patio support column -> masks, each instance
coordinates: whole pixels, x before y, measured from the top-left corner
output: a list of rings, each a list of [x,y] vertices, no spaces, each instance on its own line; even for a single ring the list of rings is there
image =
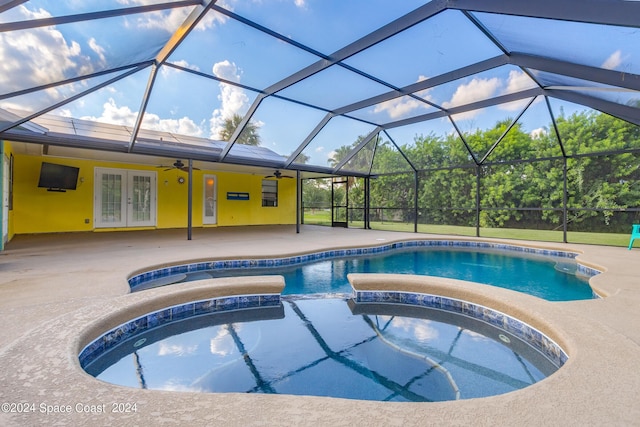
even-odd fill
[[[419,178],[418,171],[414,169],[414,233],[418,232],[418,198]]]
[[[364,191],[365,195],[364,200],[364,229],[371,229],[370,224],[370,218],[369,213],[370,205],[370,177],[365,177],[365,184]]]
[[[480,186],[481,182],[480,178],[481,170],[482,165],[477,165],[476,168],[476,237],[480,237]]]
[[[563,159],[563,242],[566,243],[568,242],[567,238],[568,218],[568,211],[567,207],[568,199],[568,183],[567,172],[568,172],[567,168],[568,160],[566,156]]]
[[[192,223],[193,199],[192,195],[193,185],[192,181],[193,175],[193,160],[189,158],[188,165],[188,225],[187,229],[188,233],[188,240],[192,240]]]
[[[300,233],[300,228],[302,213],[301,207],[302,193],[301,177],[300,170],[296,170],[296,234]]]

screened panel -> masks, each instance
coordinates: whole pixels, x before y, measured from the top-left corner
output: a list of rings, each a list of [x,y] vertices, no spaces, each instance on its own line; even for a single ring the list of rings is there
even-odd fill
[[[409,96],[402,96],[397,98],[347,113],[349,116],[380,125],[387,123],[418,116],[424,114],[439,111],[438,109],[419,99]],[[420,92],[422,99],[428,99],[428,94]]]
[[[577,243],[594,244],[603,244],[603,234],[606,235],[606,244],[627,247],[632,229],[631,224],[640,224],[640,210],[627,211],[607,210],[596,212],[587,212],[584,210],[570,209],[568,213],[570,219],[576,218],[580,218],[580,221],[570,221],[568,224],[568,241]],[[634,247],[638,244],[636,239]]]
[[[318,179],[306,179],[302,180],[302,195],[303,215],[302,220],[304,224],[330,225],[331,221],[331,180],[328,178],[320,178]]]
[[[345,45],[351,43],[382,26],[402,16],[423,4],[424,0],[406,0],[399,2],[391,2],[387,0],[354,0],[340,3],[340,9],[336,10],[335,4],[329,1],[313,2],[296,1],[292,2],[271,2],[267,1],[253,2],[224,2],[219,5],[259,23],[325,54],[329,54],[336,51]],[[365,20],[362,13],[365,9],[379,11],[374,14],[366,14]]]
[[[410,223],[414,223],[415,213],[414,197],[415,191],[415,182],[414,173],[403,173],[399,174],[384,175],[370,181],[370,217],[372,222]]]
[[[304,160],[306,164],[335,167],[364,137],[374,130],[374,126],[342,117],[334,117],[327,124],[313,139],[296,160],[295,163],[300,163]]]
[[[139,114],[139,110],[151,70],[150,67],[128,76],[94,92],[88,94],[53,111],[54,114],[73,117],[86,121],[133,127]],[[101,127],[86,130],[87,133],[100,132]],[[81,135],[86,132],[78,130]],[[84,127],[90,128],[88,124]]]
[[[377,136],[373,138],[346,163],[338,170],[341,172],[347,173],[354,172],[368,174],[371,172],[373,158],[376,150],[378,140]]]
[[[507,133],[488,158],[487,162],[495,162],[539,158],[558,157],[562,156],[562,152],[548,107],[543,97],[537,97]]]
[[[550,100],[562,142],[567,154],[583,154],[640,148],[640,127],[604,113],[586,107],[554,99]]]
[[[258,89],[262,89],[317,61],[318,57],[268,35],[238,21],[231,19],[212,9],[172,54],[168,60],[179,65],[207,74]],[[203,46],[208,46],[204,53]]]
[[[400,171],[412,171],[413,169],[411,165],[398,149],[394,143],[387,139],[385,132],[380,134],[380,139],[377,144],[374,157],[372,163],[371,173],[376,175],[379,174],[392,173]]]
[[[568,179],[569,193],[568,206],[573,209],[586,208],[609,209],[623,209],[640,207],[640,156],[636,153],[625,153],[616,155],[572,158],[568,159]],[[595,214],[584,214],[592,217]],[[579,218],[575,218],[574,222],[578,222]]]
[[[536,83],[525,73],[520,68],[510,65],[505,65],[496,68],[436,86],[428,91],[429,100],[446,110],[499,96],[512,94],[537,87]],[[521,106],[526,106],[526,101]]]
[[[0,48],[3,58],[3,74],[11,77],[0,79],[0,94],[41,85],[58,82],[71,78],[150,60],[152,60],[180,23],[159,19],[157,28],[146,26],[159,12],[121,17],[109,18],[51,26],[4,32],[0,38]],[[11,13],[21,14],[23,19],[48,16],[46,10],[29,9],[29,2],[22,6],[10,10]],[[58,4],[63,2],[49,2]]]
[[[215,139],[226,140],[233,134],[235,127],[257,95],[250,91],[167,66],[162,66],[157,76],[146,110],[142,124],[143,128],[170,132],[183,135]]]
[[[41,111],[92,89],[99,85],[103,84],[110,80],[115,79],[121,76],[126,72],[119,71],[75,82],[48,88],[17,96],[9,97],[0,100],[0,108],[8,110],[22,118]],[[63,105],[62,109],[68,109],[69,107]],[[5,85],[2,89],[10,89]]]
[[[482,161],[485,156],[488,156],[494,144],[496,144],[514,121],[516,117],[526,105],[522,105],[522,102],[514,102],[471,111],[451,116],[452,120],[456,125],[477,161]]]
[[[534,208],[539,209],[562,208],[564,183],[563,172],[563,160],[553,160],[503,164],[496,164],[482,167],[481,186],[481,197],[480,204],[482,208]],[[505,221],[516,221],[514,217],[508,217]]]
[[[403,87],[429,77],[433,77],[501,54],[502,52],[488,39],[459,11],[448,10],[426,20],[348,59],[344,62],[388,82],[397,87]],[[380,63],[382,57],[385,62],[393,63],[393,67],[383,67]],[[451,28],[455,28],[455,37],[448,36]],[[407,51],[414,53],[407,55]]]
[[[591,66],[640,74],[640,35],[637,31],[622,27],[526,17],[512,16],[484,13],[472,13],[509,51],[523,52]]]
[[[474,162],[458,133],[448,118],[441,118],[415,124],[389,129],[388,133],[401,148],[407,157],[417,169],[423,169],[435,167],[445,167],[467,165]]]
[[[476,168],[457,168],[449,170],[432,170],[424,171],[419,174],[419,182],[418,203],[420,211],[419,224],[463,226],[475,226],[476,184]]]
[[[248,133],[255,133],[260,145],[276,152],[281,155],[283,159],[288,158],[299,146],[326,114],[322,111],[282,100],[275,97],[268,97],[262,101],[259,107],[252,117],[251,123],[255,124],[255,129],[247,128],[240,135],[238,143],[247,143],[252,140]]]
[[[334,65],[279,92],[279,95],[329,110],[333,110],[373,96],[388,92],[389,88],[337,65]]]

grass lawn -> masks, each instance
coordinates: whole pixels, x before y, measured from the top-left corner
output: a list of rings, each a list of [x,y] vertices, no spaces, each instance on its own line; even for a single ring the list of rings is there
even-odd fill
[[[517,229],[480,228],[480,237],[556,242],[562,242],[563,236],[562,231]],[[576,232],[568,231],[567,240],[571,243],[575,243],[626,247],[629,243],[630,234],[602,233]],[[476,236],[476,227],[451,226],[447,225],[434,225],[418,224],[418,233],[441,234],[467,236]],[[313,212],[304,212],[304,224],[323,225],[331,226],[331,214],[329,210],[320,210]],[[414,232],[414,223],[378,222],[371,222],[371,229],[392,231]],[[350,228],[363,228],[363,221],[348,222]]]

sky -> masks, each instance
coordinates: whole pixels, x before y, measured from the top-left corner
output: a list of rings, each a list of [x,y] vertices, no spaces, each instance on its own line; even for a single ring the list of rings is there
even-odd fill
[[[0,94],[7,93],[152,59],[193,9],[183,8],[17,31],[0,32]],[[318,60],[317,56],[274,38],[215,11],[211,10],[167,60],[173,64],[261,91]],[[400,88],[501,54],[500,49],[486,38],[460,11],[448,10],[345,60],[345,64]],[[215,4],[273,30],[326,56],[423,4],[417,0],[390,2],[385,0],[223,0]],[[630,29],[477,13],[475,17],[510,50],[541,55],[606,69],[640,74],[640,34]],[[163,65],[157,74],[142,123],[146,128],[216,140],[226,119],[246,113],[258,95],[255,91],[208,79]],[[106,84],[127,70],[0,100],[0,108],[33,112],[48,108],[103,83],[105,87],[55,109],[55,114],[82,119],[132,126],[138,116],[151,71],[150,66],[125,78]],[[339,117],[333,118],[304,151],[312,164],[326,166],[337,149],[374,130],[374,126],[437,111],[435,107],[406,96],[353,112],[352,116],[375,124]],[[331,110],[390,91],[389,87],[335,65],[277,93],[284,97]],[[260,132],[261,145],[288,157],[326,115],[326,111],[269,97],[262,101],[252,120]],[[537,86],[534,81],[518,67],[504,66],[415,93],[420,99],[448,108]],[[0,23],[4,23],[158,3],[153,0],[33,0],[0,14]],[[516,117],[529,100],[463,113],[454,118],[462,131],[491,128],[498,120]],[[640,98],[639,94],[546,73],[533,74],[555,86],[584,85],[582,91],[621,104]],[[436,119],[426,123],[392,130],[398,144],[411,144],[416,135],[433,133],[443,135],[452,131],[449,119]],[[551,120],[545,108],[535,108],[535,113],[523,115],[523,127],[533,134],[542,132]],[[566,115],[583,108],[567,103],[560,103]]]

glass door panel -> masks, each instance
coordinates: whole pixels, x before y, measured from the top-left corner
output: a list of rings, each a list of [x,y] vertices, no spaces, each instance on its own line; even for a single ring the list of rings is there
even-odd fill
[[[217,224],[217,178],[213,175],[204,175],[204,183],[203,224]]]
[[[127,213],[128,211],[127,226],[150,226],[155,225],[155,203],[153,203],[153,190],[155,187],[155,172],[128,171],[128,206]]]

